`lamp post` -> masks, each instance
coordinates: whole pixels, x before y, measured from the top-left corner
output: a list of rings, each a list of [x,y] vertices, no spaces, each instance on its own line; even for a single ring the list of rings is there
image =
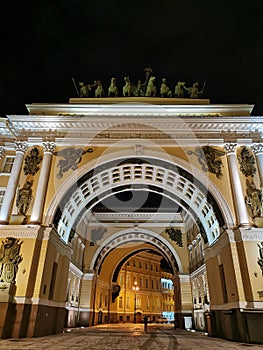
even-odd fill
[[[134,296],[134,323],[136,323],[136,293],[139,289],[138,285],[137,287],[137,283],[135,280],[134,284],[133,289],[135,293]]]

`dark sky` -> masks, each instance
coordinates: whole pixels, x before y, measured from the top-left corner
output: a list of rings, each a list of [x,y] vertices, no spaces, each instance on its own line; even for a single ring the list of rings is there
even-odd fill
[[[77,97],[72,81],[72,76],[78,81],[82,80],[87,83],[100,79],[106,89],[112,76],[116,76],[118,86],[122,88],[124,76],[129,75],[132,80],[144,79],[144,69],[148,64],[152,67],[157,78],[157,86],[162,77],[166,77],[168,84],[173,90],[176,82],[183,79],[189,87],[195,81],[207,83],[204,97],[210,98],[211,103],[246,103],[255,104],[253,115],[263,115],[263,90],[261,86],[263,79],[263,11],[262,0],[253,1],[229,0],[179,0],[148,1],[138,0],[105,0],[94,1],[86,0],[58,0],[10,1],[1,1],[1,22],[6,21],[1,30],[1,75],[0,88],[1,98],[0,111],[1,115],[26,113],[25,104],[34,102],[67,103],[70,97]]]

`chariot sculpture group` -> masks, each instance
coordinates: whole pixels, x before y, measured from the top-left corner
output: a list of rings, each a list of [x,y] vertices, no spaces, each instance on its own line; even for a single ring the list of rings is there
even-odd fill
[[[196,99],[202,96],[206,83],[204,83],[202,88],[200,91],[198,82],[194,82],[192,86],[187,87],[185,82],[179,81],[176,84],[173,90],[167,84],[166,78],[162,78],[160,87],[157,89],[156,82],[156,77],[153,73],[153,70],[148,66],[145,70],[145,81],[138,80],[136,84],[132,82],[128,76],[124,77],[123,84],[121,92],[117,85],[117,79],[114,77],[111,78],[108,88],[105,90],[100,80],[96,80],[93,84],[86,84],[80,80],[79,85],[79,89],[77,86],[73,78],[73,80],[78,96],[82,98],[94,96],[95,98],[108,97],[116,97],[120,96],[127,97],[155,97],[159,96],[163,98],[168,98],[172,97],[179,98],[184,98],[186,97]]]

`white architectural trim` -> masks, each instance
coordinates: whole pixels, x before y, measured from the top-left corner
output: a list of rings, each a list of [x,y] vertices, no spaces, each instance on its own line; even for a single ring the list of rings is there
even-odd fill
[[[183,266],[180,258],[177,252],[173,246],[162,236],[153,231],[146,229],[139,229],[136,233],[133,227],[128,229],[119,231],[113,234],[106,239],[101,243],[99,248],[93,255],[92,259],[90,263],[90,268],[94,269],[96,262],[100,255],[101,255],[100,261],[102,261],[106,254],[107,254],[114,249],[116,245],[124,244],[130,241],[137,241],[142,242],[149,243],[154,246],[166,256],[167,260],[170,261],[172,256],[176,261],[180,272],[184,271],[183,270]],[[158,244],[160,241],[162,245]]]
[[[230,209],[226,201],[218,189],[209,179],[207,175],[187,162],[177,157],[175,157],[163,152],[153,152],[146,149],[142,158],[142,160],[146,158],[152,160],[153,165],[158,160],[167,162],[174,166],[176,164],[191,173],[209,190],[216,200],[221,210],[228,227],[233,227],[234,225],[233,217]],[[51,225],[57,207],[63,196],[77,180],[81,178],[84,174],[100,165],[106,165],[109,160],[115,161],[119,164],[121,160],[136,156],[135,154],[131,154],[130,149],[102,155],[99,159],[95,159],[74,172],[57,190],[55,195],[52,200],[47,212],[45,223],[47,225]],[[138,178],[136,182],[147,185],[152,184],[158,187],[164,187],[169,192],[171,192],[171,187],[166,186],[162,183],[148,180],[147,182],[145,178],[140,182]],[[99,192],[94,193],[94,196],[100,195],[101,197],[105,189],[104,185]],[[116,187],[121,185],[121,183],[117,184],[111,184],[110,188]],[[154,168],[161,168],[158,164]],[[166,169],[166,174],[170,171]],[[132,185],[134,183],[134,179],[131,182]],[[128,184],[127,179],[124,184]],[[214,240],[210,238],[210,243]],[[174,173],[175,178],[178,174]],[[87,202],[83,198],[83,202]],[[64,239],[68,239],[65,235]],[[186,201],[189,202],[189,201],[186,197]]]

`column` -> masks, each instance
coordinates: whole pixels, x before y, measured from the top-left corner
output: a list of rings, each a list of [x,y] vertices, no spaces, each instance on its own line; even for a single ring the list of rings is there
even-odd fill
[[[37,224],[41,223],[43,209],[45,197],[46,193],[50,170],[52,158],[52,154],[55,148],[55,144],[52,142],[44,142],[43,144],[44,150],[44,154],[40,173],[34,202],[31,215],[30,222],[32,224]]]
[[[231,181],[232,188],[235,202],[234,203],[236,211],[237,219],[239,225],[243,227],[250,227],[247,211],[245,202],[239,174],[238,166],[236,158],[236,144],[225,144],[224,148],[227,155],[228,162]]]
[[[263,144],[262,144],[256,143],[258,144],[255,144],[251,147],[253,152],[256,156],[258,167],[260,177],[261,185],[262,187],[263,185]]]
[[[15,142],[16,155],[8,183],[0,214],[0,224],[8,224],[9,220],[9,216],[12,209],[13,202],[15,197],[16,191],[17,186],[21,169],[25,152],[28,146],[26,142],[20,141]]]

